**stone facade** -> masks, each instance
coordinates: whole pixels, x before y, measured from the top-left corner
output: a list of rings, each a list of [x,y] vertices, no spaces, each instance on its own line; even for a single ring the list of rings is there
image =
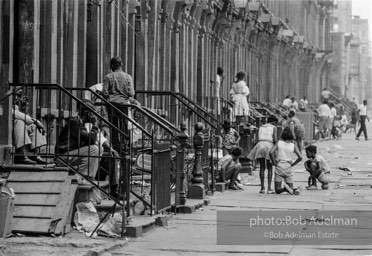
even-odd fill
[[[136,90],[157,90],[181,92],[204,107],[208,107],[204,99],[211,97],[210,80],[215,78],[217,67],[222,66],[225,71],[225,79],[222,85],[222,95],[227,98],[229,90],[237,72],[244,69],[249,76],[248,82],[251,92],[250,101],[261,101],[280,102],[285,95],[289,94],[299,98],[305,95],[311,101],[317,101],[320,91],[326,84],[330,69],[326,54],[316,55],[320,51],[326,51],[331,48],[330,31],[330,11],[332,7],[332,1],[318,0],[304,1],[276,0],[249,1],[217,0],[114,0],[78,0],[74,1],[66,0],[57,1],[47,0],[2,0],[0,4],[1,64],[0,89],[3,94],[7,89],[7,82],[42,83],[57,83],[67,87],[87,87],[102,81],[105,74],[109,72],[109,59],[114,56],[121,56],[124,61],[124,70],[134,77]],[[1,129],[8,127],[8,103],[2,102],[3,108]],[[160,108],[146,98],[140,98],[141,103],[149,107]],[[3,144],[9,144],[9,138],[1,138]]]

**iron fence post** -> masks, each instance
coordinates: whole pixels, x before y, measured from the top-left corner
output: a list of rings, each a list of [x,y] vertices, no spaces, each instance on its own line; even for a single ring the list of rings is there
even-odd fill
[[[189,198],[192,199],[204,199],[205,193],[205,187],[203,183],[202,170],[202,152],[204,143],[203,124],[199,122],[195,124],[195,134],[193,140],[194,147],[195,151],[195,161],[193,169],[193,174],[192,183],[189,190]]]
[[[185,122],[182,122],[180,126],[181,132],[178,133],[177,136],[180,146],[177,151],[177,182],[179,186],[178,192],[176,196],[180,199],[179,200],[180,205],[185,205],[186,203],[185,181],[186,174],[185,173],[185,147],[186,147],[189,136],[186,132],[186,126],[187,126]]]

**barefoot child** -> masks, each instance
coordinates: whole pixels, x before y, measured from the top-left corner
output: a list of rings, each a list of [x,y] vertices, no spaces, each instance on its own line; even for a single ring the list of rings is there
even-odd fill
[[[275,167],[275,192],[278,194],[285,192],[298,195],[300,192],[299,188],[293,190],[292,167],[294,166],[302,160],[302,156],[297,146],[293,142],[293,135],[290,127],[286,126],[281,135],[281,140],[278,141],[270,152],[270,157],[272,162]],[[294,152],[297,156],[297,158],[293,163],[292,155]],[[283,182],[284,188],[281,186]]]
[[[309,145],[311,146],[306,147],[306,155],[308,159],[304,164],[306,169],[310,174],[309,178],[308,179],[308,187],[305,187],[309,190],[316,190],[317,188],[316,180],[319,179],[318,180],[322,185],[322,189],[328,189],[328,188],[330,180],[329,174],[330,176],[330,169],[328,165],[323,157],[319,155],[317,155],[317,147],[313,145]]]
[[[275,116],[269,116],[267,124],[263,125],[259,128],[258,137],[259,141],[248,155],[248,159],[252,160],[257,159],[260,165],[260,174],[261,187],[260,194],[265,194],[265,186],[264,182],[265,172],[266,166],[268,171],[268,188],[267,193],[269,194],[276,193],[271,189],[272,173],[272,164],[270,161],[269,151],[270,152],[277,140],[277,129],[275,125],[278,120]]]
[[[240,147],[236,147],[231,150],[231,157],[227,157],[227,156],[220,160],[219,166],[220,164],[221,166],[221,172],[219,178],[219,182],[224,182],[225,184],[227,180],[231,180],[230,181],[228,188],[231,189],[236,190],[241,189],[240,187],[236,185],[237,179],[238,176],[241,170],[241,165],[239,161],[239,159],[242,154],[242,150]]]

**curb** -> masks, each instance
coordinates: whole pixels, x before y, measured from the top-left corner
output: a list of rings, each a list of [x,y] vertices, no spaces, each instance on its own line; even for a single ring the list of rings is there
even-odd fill
[[[85,256],[100,256],[111,255],[110,251],[116,250],[116,249],[125,245],[130,241],[132,240],[131,238],[126,235],[125,240],[120,240],[110,243],[106,246],[100,246],[88,251],[88,252],[83,255]],[[153,227],[158,226],[167,226],[169,221],[173,218],[173,215],[165,215],[163,216],[159,216],[154,220]],[[202,202],[194,203],[195,204],[191,206],[194,207],[194,211],[204,206],[206,206],[210,204],[210,199],[204,199]],[[141,235],[142,237],[142,233],[141,231]],[[133,237],[137,237],[139,236],[135,236]]]
[[[106,246],[101,246],[91,250],[84,254],[84,256],[101,256],[106,253],[110,253],[108,252],[111,251],[123,246],[127,244],[131,239],[128,239],[126,236],[125,240],[121,241],[117,241],[113,242]]]

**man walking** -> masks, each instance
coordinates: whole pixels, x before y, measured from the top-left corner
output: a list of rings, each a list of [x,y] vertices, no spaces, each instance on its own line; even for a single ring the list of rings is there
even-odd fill
[[[367,115],[367,100],[363,100],[363,104],[360,105],[358,109],[358,113],[360,122],[361,125],[358,133],[356,137],[356,140],[359,140],[359,137],[363,131],[365,139],[366,140],[368,140],[366,125],[366,118],[369,122],[369,119]]]

